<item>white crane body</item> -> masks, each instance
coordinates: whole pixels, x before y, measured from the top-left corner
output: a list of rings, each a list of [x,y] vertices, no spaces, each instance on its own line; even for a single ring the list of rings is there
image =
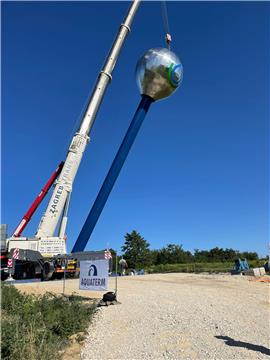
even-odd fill
[[[61,173],[56,181],[56,185],[46,210],[42,218],[35,236],[40,239],[53,236],[58,223],[66,202],[68,194],[72,191],[72,185],[77,172],[79,166],[88,141],[88,135],[82,135],[77,133],[74,137],[71,144],[66,160]]]
[[[104,66],[99,75],[89,103],[81,123],[78,131],[75,135],[71,143],[63,169],[58,179],[50,201],[43,217],[42,218],[35,236],[39,239],[53,236],[66,202],[67,196],[72,190],[72,186],[86,146],[89,141],[89,134],[95,120],[97,112],[100,106],[108,85],[112,78],[112,73],[124,41],[127,35],[130,31],[130,27],[140,2],[136,0],[132,3],[125,21],[121,25],[117,36],[108,55]]]
[[[124,21],[121,25],[117,35],[97,80],[84,115],[78,130],[74,136],[70,145],[64,165],[58,178],[55,182],[55,187],[45,212],[40,222],[35,236],[30,238],[22,237],[12,237],[7,240],[7,245],[8,251],[15,248],[27,250],[39,251],[42,256],[47,257],[51,257],[58,254],[66,254],[66,248],[65,233],[67,222],[67,210],[74,180],[87,145],[90,139],[89,134],[91,130],[108,85],[112,78],[112,73],[124,42],[129,32],[133,20],[140,3],[140,0],[133,0]],[[58,237],[55,233],[60,220],[62,214]]]

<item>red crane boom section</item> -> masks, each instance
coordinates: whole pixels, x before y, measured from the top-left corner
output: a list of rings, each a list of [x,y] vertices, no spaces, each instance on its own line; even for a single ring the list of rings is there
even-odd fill
[[[63,168],[64,162],[61,162],[48,181],[37,197],[32,204],[18,226],[17,227],[14,232],[13,237],[20,237],[22,233],[22,232],[27,225],[31,219],[32,216],[46,195]]]

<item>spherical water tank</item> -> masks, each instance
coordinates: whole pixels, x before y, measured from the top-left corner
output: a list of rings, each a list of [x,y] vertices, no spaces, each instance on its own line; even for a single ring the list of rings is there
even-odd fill
[[[136,67],[136,78],[140,91],[141,95],[147,95],[155,100],[159,100],[169,96],[180,86],[183,76],[183,67],[178,57],[171,51],[165,48],[154,48],[147,51],[139,60]]]

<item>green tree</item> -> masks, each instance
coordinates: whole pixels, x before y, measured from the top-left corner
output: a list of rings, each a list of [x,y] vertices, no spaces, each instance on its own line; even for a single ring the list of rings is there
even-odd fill
[[[124,254],[123,253],[124,258],[127,262],[129,268],[133,268],[138,269],[142,268],[148,265],[150,265],[151,261],[151,253],[149,247],[150,244],[136,231],[134,229],[132,232],[125,235],[125,243],[121,248]]]
[[[169,264],[184,263],[191,262],[193,258],[191,253],[188,251],[184,251],[182,245],[174,244],[169,244],[165,247],[164,247],[158,251],[156,259],[156,264]]]
[[[155,250],[150,250],[150,265],[157,265],[158,263],[158,259],[159,251],[161,250],[153,249]]]
[[[241,255],[241,258],[246,258],[248,260],[258,260],[259,258],[258,254],[255,252],[249,252],[245,251],[247,252],[243,252],[239,255]]]

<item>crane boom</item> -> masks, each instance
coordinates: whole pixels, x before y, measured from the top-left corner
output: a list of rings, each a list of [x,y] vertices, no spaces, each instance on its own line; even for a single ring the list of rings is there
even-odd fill
[[[13,237],[20,237],[23,231],[31,219],[31,218],[38,207],[46,195],[63,168],[64,162],[61,162],[58,166],[57,168],[51,176],[44,187],[31,205],[30,207],[15,230],[13,234]]]
[[[75,177],[87,144],[89,141],[89,134],[94,123],[98,109],[99,109],[107,87],[112,77],[112,73],[121,49],[127,35],[130,31],[131,25],[136,12],[139,6],[140,2],[139,0],[134,0],[129,9],[126,17],[120,28],[102,69],[98,77],[87,108],[78,130],[74,136],[70,145],[64,166],[58,179],[47,208],[42,218],[35,236],[38,238],[51,237],[53,236],[63,209],[65,205],[68,194],[71,192],[73,183]]]

